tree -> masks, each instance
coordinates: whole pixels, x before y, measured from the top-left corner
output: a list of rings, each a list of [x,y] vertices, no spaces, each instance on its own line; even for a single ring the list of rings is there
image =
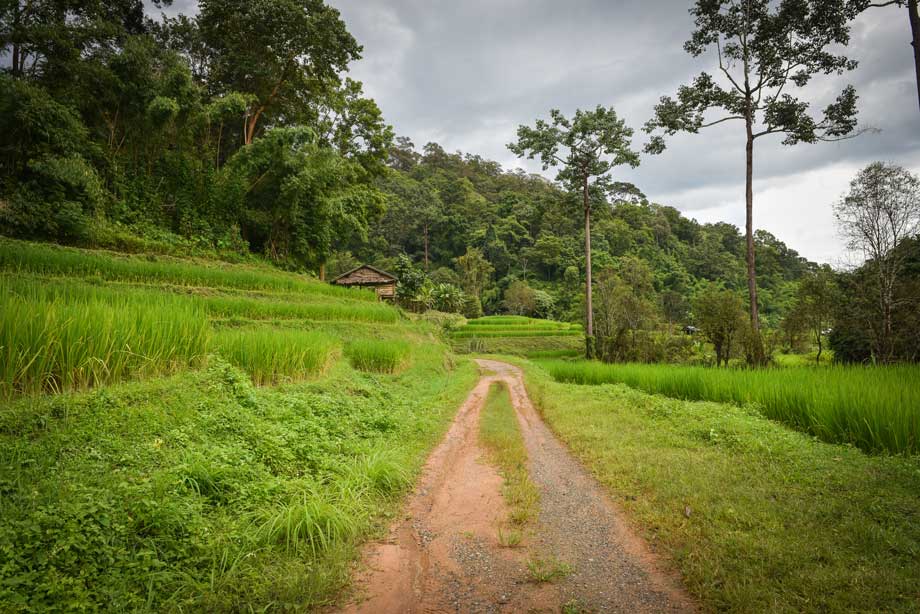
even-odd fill
[[[604,360],[614,362],[630,360],[645,360],[638,350],[637,333],[650,325],[655,320],[655,309],[651,270],[643,260],[632,256],[626,256],[619,259],[617,268],[604,268],[598,276],[596,313],[599,353]]]
[[[222,194],[225,211],[237,215],[244,237],[253,249],[279,261],[292,261],[298,265],[316,267],[324,264],[331,253],[334,239],[354,233],[366,239],[368,221],[382,211],[383,195],[369,184],[363,168],[355,162],[345,159],[329,148],[318,146],[314,133],[306,127],[293,128],[275,128],[251,144],[239,150],[227,163],[222,172],[225,178]]]
[[[47,86],[70,80],[72,71],[85,54],[108,51],[124,43],[126,36],[146,31],[143,0],[84,0],[77,2],[66,0],[4,0],[0,5],[0,56],[9,55],[8,73],[17,78],[44,78]],[[158,8],[171,4],[171,0],[153,0],[152,5]]]
[[[918,9],[918,0],[882,0],[878,1],[866,0],[855,0],[859,10],[866,10],[870,8],[879,8],[883,7],[896,6],[907,9],[908,19],[912,35],[912,43],[915,66],[915,78],[918,96],[918,102],[920,102],[920,9]]]
[[[666,145],[660,132],[670,136],[680,131],[695,133],[704,128],[725,122],[738,121],[744,124],[746,140],[746,261],[754,362],[762,365],[765,361],[760,335],[756,274],[753,217],[753,169],[754,143],[759,138],[776,134],[784,135],[783,145],[833,140],[851,136],[856,128],[856,92],[848,85],[816,120],[809,112],[809,103],[788,93],[790,87],[803,88],[815,75],[840,73],[856,68],[856,62],[831,51],[836,45],[845,46],[849,39],[849,21],[857,9],[846,0],[782,0],[778,3],[767,0],[697,0],[690,12],[694,16],[696,28],[683,48],[695,58],[714,48],[723,85],[711,74],[703,72],[688,86],[680,86],[676,98],[662,97],[645,129],[653,135],[645,150],[651,153],[661,153]],[[710,112],[716,110],[725,112],[715,117]]]
[[[280,110],[294,116],[317,96],[338,86],[340,73],[346,69],[349,62],[360,57],[361,48],[346,28],[337,10],[328,6],[321,0],[201,0],[198,21],[204,43],[210,51],[208,83],[218,94],[234,91],[253,95],[254,100],[245,119],[244,144],[252,144],[261,119],[267,114]]]
[[[866,265],[874,272],[877,310],[873,321],[868,324],[872,333],[875,357],[881,362],[890,362],[893,356],[893,338],[892,313],[899,304],[896,289],[906,261],[908,251],[896,249],[902,242],[920,233],[920,178],[899,166],[875,162],[863,169],[851,183],[849,192],[833,208],[841,231],[851,249],[861,251],[866,259]]]
[[[744,312],[742,299],[738,294],[730,290],[720,289],[715,286],[709,286],[694,300],[694,315],[701,331],[706,338],[713,344],[716,355],[716,366],[722,364],[727,365],[738,336],[744,329]]]
[[[430,264],[430,243],[434,227],[444,222],[443,206],[436,190],[426,181],[418,181],[402,173],[390,170],[386,174],[383,186],[388,195],[388,209],[382,223],[386,229],[386,235],[389,242],[404,250],[419,237],[422,241],[424,269],[428,271]]]
[[[813,273],[808,274],[801,280],[797,297],[797,303],[794,310],[798,312],[804,325],[808,328],[817,347],[816,362],[820,364],[821,355],[823,350],[823,336],[831,324],[838,295],[833,272],[826,266]]]
[[[633,132],[617,115],[614,109],[599,106],[593,111],[577,110],[573,118],[568,119],[557,109],[550,110],[551,123],[538,119],[534,127],[520,126],[517,131],[518,141],[507,146],[514,154],[531,159],[539,157],[544,171],[551,167],[562,167],[556,178],[573,191],[581,191],[584,219],[586,279],[585,283],[586,355],[592,358],[594,351],[594,338],[592,292],[591,238],[591,204],[592,190],[603,192],[614,187],[609,175],[614,167],[625,164],[635,167],[639,165],[639,155],[630,149]]]
[[[434,306],[436,310],[452,313],[460,313],[466,305],[466,297],[460,288],[447,283],[434,284],[432,289]]]
[[[806,335],[808,331],[803,311],[796,309],[792,309],[786,315],[780,323],[778,333],[782,341],[782,347],[790,352],[799,351],[803,349],[803,339]]]
[[[532,315],[537,308],[537,297],[535,291],[524,281],[518,280],[511,283],[504,293],[504,299],[503,303],[505,308],[510,314],[517,315]]]
[[[471,296],[480,299],[483,290],[495,269],[484,256],[480,249],[473,247],[468,247],[465,254],[455,259],[456,267],[463,290]]]

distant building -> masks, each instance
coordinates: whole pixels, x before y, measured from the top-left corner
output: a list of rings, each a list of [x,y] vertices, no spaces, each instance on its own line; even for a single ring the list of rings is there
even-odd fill
[[[386,300],[396,300],[396,287],[398,279],[391,274],[367,264],[365,264],[344,273],[332,280],[332,284],[350,287],[356,287],[373,288],[379,298]]]

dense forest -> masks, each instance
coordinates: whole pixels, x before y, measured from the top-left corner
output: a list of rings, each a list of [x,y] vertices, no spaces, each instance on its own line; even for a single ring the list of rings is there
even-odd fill
[[[336,10],[317,0],[202,0],[196,17],[150,17],[141,1],[67,3],[55,0],[7,3],[0,14],[8,65],[0,79],[0,227],[7,236],[135,251],[214,252],[228,258],[261,255],[288,269],[330,276],[367,261],[398,274],[402,304],[414,310],[434,309],[467,315],[510,313],[577,322],[584,318],[584,229],[580,222],[581,195],[543,176],[511,171],[471,153],[448,152],[434,142],[417,148],[408,137],[396,137],[377,106],[347,74],[348,65],[363,52]],[[698,224],[671,206],[648,201],[639,187],[615,192],[591,191],[593,223],[591,235],[598,354],[609,360],[687,360],[692,352],[688,332],[697,329],[714,345],[716,363],[750,353],[750,323],[745,323],[745,238],[733,224]],[[807,261],[769,232],[755,231],[759,316],[768,350],[817,347],[819,355],[827,332],[839,358],[853,361],[915,359],[920,326],[908,305],[917,290],[917,242],[907,235],[896,247],[904,256],[880,317],[871,298],[876,280],[872,259],[860,270],[841,274]],[[866,322],[883,321],[879,332]]]

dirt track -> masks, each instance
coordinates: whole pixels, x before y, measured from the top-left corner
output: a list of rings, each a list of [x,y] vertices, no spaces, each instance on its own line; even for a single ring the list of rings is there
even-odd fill
[[[461,408],[444,439],[427,460],[422,476],[404,511],[403,519],[394,523],[386,540],[367,546],[353,599],[342,611],[351,614],[455,612],[560,612],[563,604],[577,604],[582,612],[694,612],[695,608],[673,575],[662,572],[646,544],[629,530],[620,513],[593,479],[574,459],[542,422],[529,400],[518,369],[506,363],[478,359],[480,366],[493,373],[482,377]],[[541,494],[539,519],[520,548],[500,548],[496,528],[507,512],[500,493],[502,478],[485,460],[477,441],[479,413],[491,382],[501,380],[508,384],[530,460],[530,473]],[[572,566],[572,574],[553,583],[533,584],[525,562],[532,556],[553,556]]]

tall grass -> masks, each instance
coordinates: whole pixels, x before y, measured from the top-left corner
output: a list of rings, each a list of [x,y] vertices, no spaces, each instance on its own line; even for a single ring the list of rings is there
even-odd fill
[[[403,341],[392,340],[358,339],[348,343],[345,347],[345,354],[352,366],[358,370],[391,374],[399,371],[406,365],[409,358],[410,350],[409,344]]]
[[[162,373],[195,363],[208,352],[210,335],[205,312],[201,307],[179,297],[166,294],[147,295],[123,294],[100,288],[70,284],[44,284],[0,278],[0,396],[7,397],[22,393],[55,392],[85,388],[118,381],[134,376]]]
[[[323,373],[331,363],[338,349],[338,341],[332,336],[323,332],[292,329],[277,329],[266,327],[249,327],[243,328],[222,329],[215,334],[214,343],[216,351],[234,365],[246,371],[256,385],[269,385],[286,381],[295,381]]]
[[[254,319],[297,319],[376,322],[391,323],[398,321],[399,312],[386,304],[351,301],[342,301],[323,303],[312,303],[288,302],[241,297],[225,296],[200,297],[210,314],[221,317],[238,317]]]
[[[607,364],[583,361],[577,362],[549,361],[542,363],[557,381],[585,384],[623,383],[645,391],[682,399],[754,404],[767,416],[830,442],[852,444],[866,451],[913,454],[920,453],[920,366],[881,367],[845,366],[751,370],[719,369],[665,365]]]
[[[320,282],[304,276],[264,267],[210,263],[206,265],[164,257],[152,259],[136,256],[128,256],[2,239],[0,243],[0,271],[29,272],[47,275],[90,278],[112,281],[131,281],[149,283],[168,283],[177,285],[299,292],[372,302],[377,300],[373,292],[346,288]]]

